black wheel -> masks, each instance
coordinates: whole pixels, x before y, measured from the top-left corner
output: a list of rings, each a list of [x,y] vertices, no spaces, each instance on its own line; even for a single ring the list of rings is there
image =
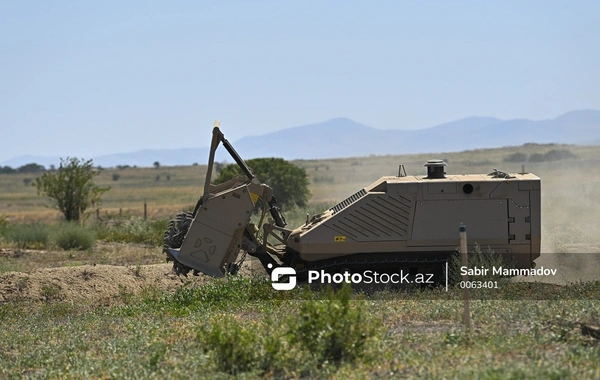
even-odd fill
[[[168,227],[163,236],[163,252],[166,253],[166,262],[173,261],[173,269],[178,275],[183,274],[185,277],[192,268],[188,267],[177,261],[175,257],[170,253],[168,249],[176,249],[180,248],[193,220],[193,213],[188,211],[178,214],[174,219],[169,222]],[[198,272],[194,271],[194,275]]]

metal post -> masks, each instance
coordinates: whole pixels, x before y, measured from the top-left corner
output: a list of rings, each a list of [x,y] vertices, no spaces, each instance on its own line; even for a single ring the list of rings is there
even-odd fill
[[[469,290],[466,285],[466,282],[468,282],[468,275],[466,274],[462,276],[463,285],[464,313],[464,322],[467,329],[471,329],[470,308],[470,303]],[[459,228],[460,236],[461,265],[464,267],[468,267],[467,246],[466,226],[462,223]]]
[[[147,204],[145,199],[144,201],[144,219],[146,222],[147,218]]]

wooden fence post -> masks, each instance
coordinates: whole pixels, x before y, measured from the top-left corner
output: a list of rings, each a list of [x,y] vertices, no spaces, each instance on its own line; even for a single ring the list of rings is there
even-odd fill
[[[470,301],[469,290],[467,285],[468,279],[468,275],[466,274],[462,276],[463,286],[464,313],[464,321],[465,325],[468,330],[471,328],[470,307]],[[460,238],[461,264],[464,267],[468,267],[467,246],[466,226],[462,224],[459,226]]]

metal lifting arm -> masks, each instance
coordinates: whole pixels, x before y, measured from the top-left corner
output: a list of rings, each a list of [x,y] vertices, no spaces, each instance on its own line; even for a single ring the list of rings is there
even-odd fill
[[[215,153],[218,147],[219,143],[222,143],[225,148],[237,164],[248,178],[251,181],[255,176],[251,169],[247,165],[245,162],[225,137],[219,128],[220,123],[217,119],[214,124],[213,129],[213,135],[210,148],[208,165],[204,188],[203,201],[206,201],[209,197],[212,173]]]
[[[279,206],[278,205],[275,195],[273,195],[271,200],[268,202],[269,210],[270,213],[274,220],[276,225],[283,228],[287,225],[287,223],[283,215]]]
[[[218,147],[221,142],[227,151],[250,181],[256,177],[250,168],[233,147],[229,141],[225,139],[224,134],[219,130],[220,123],[217,119],[214,124],[213,129],[213,135],[210,148],[208,165],[204,188],[204,193],[202,198],[202,202],[197,205],[194,214],[195,214],[199,206],[207,201],[210,195],[210,190],[215,153]],[[271,200],[268,201],[269,210],[277,226],[283,227],[287,224],[278,206],[275,196],[273,196]]]

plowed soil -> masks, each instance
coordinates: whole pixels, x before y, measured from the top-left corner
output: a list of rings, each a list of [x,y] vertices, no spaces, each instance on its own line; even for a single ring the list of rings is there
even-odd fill
[[[178,276],[173,272],[171,263],[151,264],[162,261],[162,256],[157,249],[146,250],[138,247],[134,248],[123,245],[110,246],[115,252],[134,251],[127,257],[104,257],[110,264],[94,264],[94,258],[99,258],[100,254],[92,252],[88,259],[78,262],[90,264],[74,266],[64,259],[65,252],[1,250],[0,257],[9,258],[15,263],[23,259],[27,267],[36,268],[25,272],[10,272],[0,273],[0,303],[15,302],[66,300],[70,301],[85,300],[109,304],[124,293],[136,294],[148,288],[173,292],[187,282],[198,285],[213,281],[212,277],[201,274],[195,277],[190,273],[188,277]],[[557,276],[515,277],[514,281],[530,281],[563,284],[571,282],[600,280],[600,253],[586,254],[566,253],[562,254],[544,254],[537,261],[538,267],[558,268]],[[249,276],[256,274],[266,274],[259,261],[248,257],[240,270],[240,275]],[[145,265],[130,265],[136,261],[146,263]],[[592,252],[598,252],[598,247],[593,247]],[[586,246],[589,252],[592,247]]]
[[[0,302],[31,300],[70,300],[87,299],[108,302],[121,292],[139,293],[143,288],[152,287],[167,290],[175,290],[182,285],[184,281],[191,281],[195,283],[210,281],[210,276],[192,276],[181,278],[174,274],[171,264],[154,264],[156,265],[132,266],[96,265],[87,265],[75,267],[46,268],[38,269],[30,273],[16,272],[11,272],[0,275]]]
[[[136,294],[147,288],[168,291],[175,291],[184,284],[188,282],[199,285],[215,279],[203,274],[194,277],[191,273],[186,277],[176,275],[172,268],[172,263],[137,265],[117,265],[93,264],[53,267],[41,267],[25,272],[12,272],[0,273],[0,303],[15,302],[65,300],[89,300],[102,303],[109,304],[122,293]],[[241,276],[263,271],[258,261],[246,259],[240,272]],[[4,256],[15,256],[14,253],[3,250]]]

